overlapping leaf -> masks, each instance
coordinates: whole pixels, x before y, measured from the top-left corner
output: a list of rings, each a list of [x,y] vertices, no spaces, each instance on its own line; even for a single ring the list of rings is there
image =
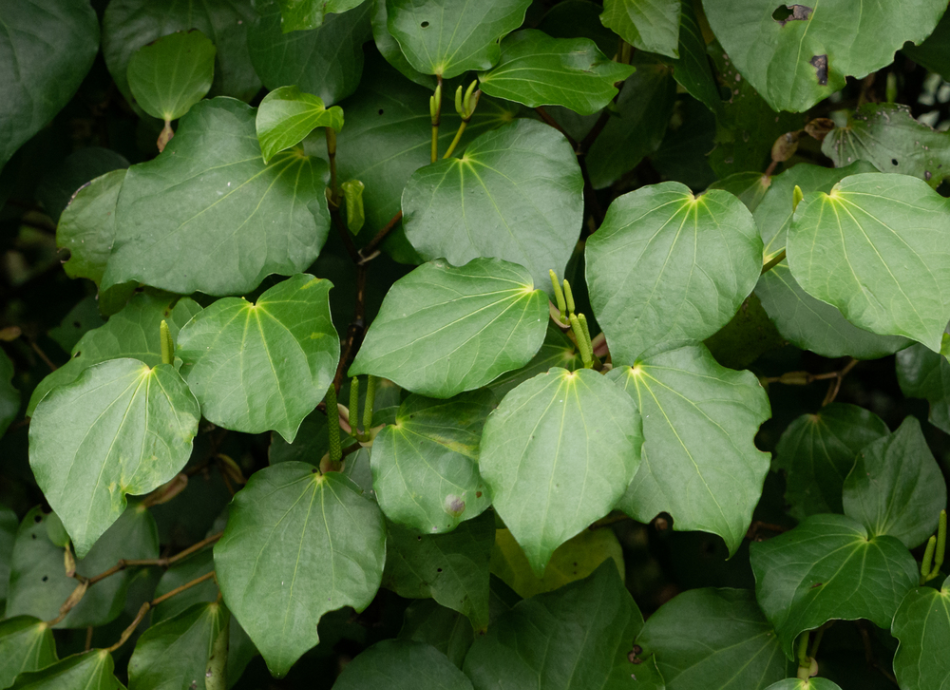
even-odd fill
[[[490,488],[495,509],[522,548],[535,573],[540,578],[556,548],[608,512],[618,500],[640,466],[641,423],[631,399],[597,373],[588,369],[571,372],[555,367],[510,391],[485,425],[478,468]]]
[[[171,34],[141,48],[133,54],[129,61],[128,70],[129,87],[138,105],[149,115],[169,122],[185,115],[192,106],[203,98],[211,88],[214,75],[215,45],[202,33],[196,30]]]
[[[545,373],[553,367],[559,367],[569,371],[573,371],[583,366],[581,357],[577,350],[575,345],[563,331],[552,323],[549,323],[545,337],[540,349],[527,365],[521,368],[502,375],[492,381],[488,386],[500,401],[507,393],[518,385],[539,374]]]
[[[385,524],[377,505],[363,496],[350,480],[335,472],[322,475],[310,464],[287,462],[257,471],[232,501],[227,528],[214,550],[216,575],[227,604],[257,646],[274,677],[282,677],[302,654],[319,642],[317,623],[323,614],[347,605],[362,611],[372,601],[381,582],[385,557]]]
[[[433,690],[472,690],[472,683],[447,657],[430,645],[420,642],[398,639],[381,641],[364,651],[346,667],[334,685],[337,690],[359,690],[372,687],[385,688],[393,690],[415,690],[421,687]]]
[[[9,690],[59,690],[63,688],[81,688],[85,690],[125,690],[114,674],[114,661],[108,650],[96,649],[68,657],[39,671],[24,673],[17,677],[16,681]]]
[[[603,13],[600,18],[604,25],[619,34],[626,42],[639,49],[672,57],[679,57],[678,51],[680,26],[680,2],[676,0],[605,0]]]
[[[257,109],[256,128],[265,163],[280,151],[298,144],[314,129],[320,127],[328,127],[338,131],[343,128],[343,111],[337,105],[327,109],[319,97],[303,92],[295,86],[288,86],[275,89],[266,95]]]
[[[464,658],[474,639],[474,632],[470,622],[464,615],[439,605],[432,599],[414,601],[405,610],[403,626],[399,634],[400,639],[411,640],[430,644],[448,657],[450,661],[459,668],[463,666]]]
[[[765,690],[841,690],[840,686],[832,681],[825,678],[813,677],[806,680],[795,678],[788,678],[769,686]]]
[[[342,13],[361,5],[365,0],[277,0],[281,10],[283,33],[319,28],[325,22],[325,15],[332,13]]]
[[[607,375],[629,394],[643,420],[644,452],[641,468],[617,507],[638,520],[647,523],[662,511],[673,516],[675,530],[704,530],[722,536],[732,554],[738,549],[745,535],[769,468],[768,454],[757,450],[753,441],[759,426],[771,415],[767,395],[751,372],[737,372],[719,366],[703,345],[668,352],[643,360],[634,367],[616,368]]]
[[[894,673],[901,688],[908,690],[947,690],[950,686],[950,660],[943,652],[950,644],[950,577],[943,581],[941,590],[922,587],[915,588],[906,595],[895,615],[890,630],[892,635],[898,639],[899,643],[893,662]]]
[[[52,629],[44,622],[36,618],[28,616],[6,617],[0,624],[0,688],[7,688],[13,685],[14,679],[21,673],[39,670],[54,663],[58,660]]]
[[[678,50],[678,59],[668,61],[673,67],[673,75],[676,80],[692,96],[703,103],[716,115],[722,115],[722,98],[717,84],[712,72],[706,50],[706,43],[691,0],[682,0],[680,6]],[[664,11],[670,12],[675,3],[670,0],[660,0]]]
[[[646,187],[614,200],[600,229],[588,240],[585,257],[592,307],[605,334],[615,363],[634,363],[642,356],[699,342],[726,325],[754,287],[761,270],[762,244],[750,213],[737,198],[717,189],[697,198],[681,183],[665,183]]]
[[[906,396],[926,399],[930,405],[929,421],[946,433],[950,433],[950,357],[950,336],[945,335],[942,342],[941,350],[939,354],[921,345],[916,345],[899,353],[897,357],[897,377],[903,392]]]

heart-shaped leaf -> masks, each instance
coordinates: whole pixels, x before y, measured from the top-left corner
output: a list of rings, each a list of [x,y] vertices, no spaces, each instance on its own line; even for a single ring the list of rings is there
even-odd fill
[[[330,227],[324,192],[325,162],[293,152],[277,154],[268,165],[263,162],[255,130],[255,113],[251,107],[231,99],[218,98],[195,105],[181,122],[177,133],[157,159],[131,167],[125,179],[117,203],[115,244],[103,280],[103,288],[134,280],[184,295],[199,291],[215,296],[250,292],[269,274],[291,275],[307,268],[318,255]]]
[[[924,587],[915,588],[906,595],[895,615],[890,629],[891,633],[899,642],[893,663],[894,672],[900,687],[909,690],[947,690],[950,686],[950,661],[944,652],[950,645],[950,577],[943,581],[941,590]]]
[[[678,41],[680,29],[680,13],[681,5],[679,0],[605,0],[601,20],[604,25],[620,35],[623,40],[640,50],[678,58]]]
[[[904,595],[918,583],[918,567],[914,558],[898,539],[890,536],[872,536],[859,522],[841,515],[816,515],[808,518],[792,530],[763,542],[754,542],[750,548],[751,565],[756,578],[756,597],[766,616],[775,628],[783,651],[791,660],[795,640],[801,632],[814,629],[833,619],[853,620],[862,618],[887,629]]]
[[[754,439],[759,427],[770,415],[768,397],[753,373],[732,371],[717,364],[705,346],[695,346],[660,354],[642,361],[635,366],[615,369],[607,375],[629,393],[643,420],[644,458],[639,471],[617,507],[641,522],[650,522],[659,512],[668,512],[674,519],[674,529],[703,531],[721,535],[732,554],[739,548],[750,524],[769,466],[769,455],[756,449]]]
[[[519,119],[494,131],[481,135],[466,148],[463,156],[441,161],[418,170],[408,182],[402,196],[403,220],[408,241],[426,259],[444,258],[458,267],[478,257],[492,257],[520,264],[527,268],[537,287],[550,285],[549,269],[562,273],[573,251],[581,230],[583,203],[583,180],[575,155],[565,138],[550,126],[530,120]]]
[[[278,0],[282,19],[282,29],[284,33],[318,28],[324,23],[325,15],[332,13],[342,13],[361,5],[366,0]]]
[[[478,391],[444,401],[412,395],[401,404],[394,424],[385,426],[375,438],[371,452],[374,490],[381,508],[390,520],[426,534],[453,530],[463,521],[479,515],[491,505],[491,496],[478,471],[479,443],[484,422],[496,403],[494,397],[489,391]]]
[[[716,189],[696,198],[684,184],[670,182],[645,187],[614,200],[600,229],[588,240],[585,253],[587,277],[593,310],[606,336],[614,362],[633,364],[642,356],[700,342],[727,324],[753,289],[761,271],[762,244],[750,213],[738,199],[726,192]]]
[[[0,687],[7,688],[12,685],[16,676],[21,673],[39,670],[54,663],[58,660],[52,628],[39,619],[28,616],[16,616],[0,621]]]
[[[538,351],[543,341],[548,321],[548,299],[543,291],[534,289],[533,277],[522,267],[500,259],[473,259],[459,269],[439,261],[425,264],[393,284],[350,370],[349,375],[371,374],[389,379],[414,392],[444,399],[483,386],[502,374],[526,365]]]
[[[554,550],[597,519],[606,515],[618,500],[640,466],[641,421],[630,398],[597,373],[587,368],[572,372],[554,368],[514,388],[489,417],[482,436],[479,470],[490,488],[495,509],[522,548],[537,576],[542,576]]]
[[[177,353],[182,360],[181,373],[200,403],[204,417],[225,428],[252,433],[275,430],[291,443],[302,421],[323,398],[333,378],[339,357],[339,339],[331,321],[328,295],[333,283],[305,274],[300,274],[279,283],[262,294],[255,304],[238,297],[218,300],[191,320],[180,332]]]
[[[940,354],[936,353],[921,345],[916,345],[897,354],[897,376],[901,389],[906,396],[926,399],[930,403],[929,422],[945,432],[950,434],[950,336],[944,335]]]
[[[386,688],[390,690],[415,690],[421,687],[433,690],[472,690],[472,683],[447,657],[432,646],[421,642],[398,640],[384,640],[361,652],[358,657],[346,666],[334,685],[335,690],[361,690],[365,688]]]
[[[397,41],[412,67],[425,74],[433,74],[449,79],[471,70],[486,70],[499,60],[499,43],[501,38],[521,25],[531,0],[481,0],[477,2],[464,0],[386,0],[389,31]]]
[[[636,640],[642,651],[639,656],[644,660],[654,659],[668,687],[683,690],[707,690],[712,687],[733,690],[762,690],[786,675],[786,664],[773,628],[762,614],[750,590],[704,588],[683,592],[665,604],[647,620]],[[702,638],[697,638],[696,630],[703,630]]]
[[[114,674],[114,661],[108,650],[96,649],[68,657],[39,671],[24,673],[19,676],[9,690],[58,690],[66,688],[81,688],[85,690],[125,690]]]
[[[339,132],[343,126],[343,111],[338,105],[327,109],[319,97],[303,92],[295,86],[285,86],[272,91],[265,96],[258,108],[256,128],[265,162],[267,162],[278,152],[296,145],[302,141],[316,128],[331,128]]]
[[[273,676],[282,677],[302,654],[320,642],[316,626],[323,614],[347,605],[362,611],[374,598],[381,582],[385,557],[385,526],[383,517],[375,503],[365,498],[351,481],[334,471],[321,476],[316,468],[306,463],[286,462],[255,472],[230,505],[227,529],[214,549],[216,575],[225,601],[262,654]]]
[[[950,223],[947,219],[948,202],[921,181],[905,175],[859,174],[844,179],[828,194],[821,192],[806,195],[796,211],[788,239],[788,262],[795,280],[809,294],[838,308],[847,319],[855,325],[881,335],[901,335],[917,340],[935,351],[939,351],[942,334],[950,317],[950,252],[934,249],[950,245]]]
[[[528,29],[511,35],[502,42],[500,62],[492,69],[479,75],[480,89],[486,94],[534,107],[549,105],[563,106],[584,115],[591,115],[605,107],[619,92],[613,84],[623,81],[635,71],[634,67],[614,62],[604,55],[590,39],[563,39],[553,38],[538,30]]]
[[[75,381],[55,388],[36,406],[30,425],[30,465],[46,499],[62,520],[80,558],[86,555],[97,540],[119,517],[126,508],[126,494],[139,495],[150,492],[173,478],[188,462],[201,413],[197,401],[175,369],[170,364],[160,364],[152,368],[137,359],[124,358],[107,361],[88,368]]]
[[[847,76],[863,77],[892,62],[896,51],[907,41],[919,42],[930,34],[945,9],[942,0],[923,0],[912,5],[855,3],[850,0],[828,0],[821,3],[777,5],[783,15],[776,16],[776,2],[772,0],[704,0],[703,4],[711,29],[741,73],[775,110],[803,111],[843,87]]]
[[[786,501],[791,507],[789,513],[800,520],[811,515],[826,513],[841,513],[843,509],[841,494],[845,479],[854,466],[857,455],[866,446],[887,436],[889,432],[886,423],[869,410],[853,405],[836,402],[823,407],[817,413],[802,415],[792,422],[783,433],[776,448],[775,468],[786,471]]]
[[[131,57],[128,67],[128,81],[130,89],[138,105],[148,114],[168,122],[181,118],[199,101],[206,95],[212,86],[216,51],[214,44],[200,31],[193,30],[169,35],[139,49]]]
[[[908,416],[895,433],[879,439],[866,446],[858,455],[853,468],[844,483],[842,500],[845,514],[862,523],[872,535],[888,535],[898,538],[907,548],[915,548],[924,542],[936,530],[940,513],[947,505],[947,489],[941,470],[929,448],[916,418]]]

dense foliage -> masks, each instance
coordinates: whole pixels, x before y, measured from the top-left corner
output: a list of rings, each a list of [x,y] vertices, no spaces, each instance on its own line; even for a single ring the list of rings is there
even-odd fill
[[[728,0],[0,0],[0,615],[0,688],[113,690],[305,688],[649,690],[950,690],[950,580],[945,569],[950,428],[950,28],[947,0],[905,2]]]

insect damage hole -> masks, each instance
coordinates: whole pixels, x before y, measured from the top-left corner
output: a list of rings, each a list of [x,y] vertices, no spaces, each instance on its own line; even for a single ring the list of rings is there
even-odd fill
[[[828,84],[828,58],[827,54],[813,56],[809,62],[809,64],[815,67],[817,80],[819,85],[824,86]]]
[[[788,5],[783,4],[776,7],[772,14],[772,19],[779,23],[783,28],[788,22],[795,21],[808,21],[814,8],[798,4]]]

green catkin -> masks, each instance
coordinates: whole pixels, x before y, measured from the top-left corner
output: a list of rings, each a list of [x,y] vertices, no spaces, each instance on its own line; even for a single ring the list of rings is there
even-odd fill
[[[337,405],[337,397],[335,386],[331,384],[327,392],[325,400],[327,410],[329,446],[329,458],[331,463],[339,463],[342,458],[342,450],[340,437],[339,412]]]

